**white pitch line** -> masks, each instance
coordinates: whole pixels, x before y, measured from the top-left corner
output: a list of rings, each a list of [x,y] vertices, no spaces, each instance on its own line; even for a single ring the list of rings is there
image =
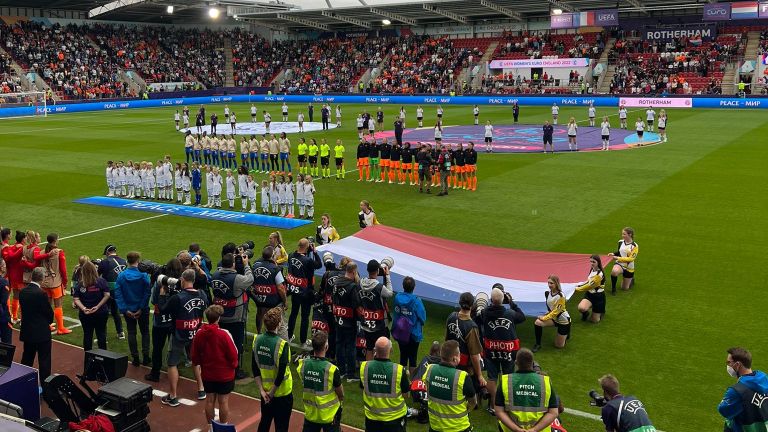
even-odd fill
[[[144,221],[158,218],[170,215],[168,214],[160,214],[144,218],[126,222],[85,232],[68,236],[60,237],[59,240],[64,240],[82,236],[123,226],[132,224]]]
[[[569,408],[565,408],[564,411],[567,414],[590,419],[602,422],[602,417],[598,415]],[[665,432],[659,429],[656,429],[657,432]]]

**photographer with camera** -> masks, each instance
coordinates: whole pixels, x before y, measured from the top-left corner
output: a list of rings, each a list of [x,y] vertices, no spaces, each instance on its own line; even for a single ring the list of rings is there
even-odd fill
[[[525,348],[518,350],[515,362],[517,372],[501,376],[501,383],[496,392],[495,402],[499,428],[499,432],[550,432],[553,421],[559,416],[559,402],[548,376],[537,373],[534,369],[534,357],[532,352]]]
[[[153,308],[152,345],[152,364],[151,371],[143,377],[148,381],[155,382],[159,382],[160,374],[163,362],[163,350],[173,330],[172,323],[172,318],[169,313],[162,313],[159,307],[160,291],[162,287],[171,295],[177,294],[180,289],[179,279],[184,269],[180,260],[174,257],[164,266],[157,270],[162,272],[158,274],[152,288],[151,301]]]
[[[245,266],[241,257],[245,253],[249,259],[253,258],[254,241],[247,241],[239,246],[235,245],[235,243],[229,242],[222,247],[221,258],[228,254],[232,254],[235,259],[235,269],[238,275],[245,275]],[[216,264],[216,268],[221,268],[222,266],[221,260]]]
[[[254,300],[257,306],[257,312],[256,321],[257,333],[261,333],[262,325],[266,312],[271,309],[279,306],[284,307],[287,301],[283,275],[280,269],[273,259],[274,254],[274,250],[272,246],[266,246],[262,251],[261,259],[257,261],[252,265],[253,285],[249,293],[250,298]]]
[[[208,299],[212,298],[212,294],[209,290],[209,282],[210,278],[205,267],[205,262],[202,256],[198,253],[194,254],[194,255],[186,251],[182,251],[176,256],[181,262],[184,269],[192,269],[195,273],[195,277],[194,284],[195,288],[206,295]]]
[[[187,355],[193,339],[196,333],[202,325],[204,311],[208,306],[208,302],[204,293],[197,289],[194,285],[196,277],[195,270],[186,268],[180,278],[181,290],[173,296],[162,284],[159,293],[159,312],[170,315],[174,330],[171,335],[171,342],[167,360],[168,366],[167,372],[170,385],[170,392],[162,398],[161,402],[172,407],[177,407],[180,403],[177,398],[177,386],[179,378],[178,366]],[[206,397],[202,381],[200,365],[196,365],[193,369],[198,388],[197,399],[203,401]]]
[[[490,398],[488,412],[493,415],[495,414],[496,383],[499,376],[514,373],[514,363],[517,352],[520,348],[520,343],[516,331],[516,325],[525,321],[525,316],[523,312],[514,302],[510,294],[504,292],[502,284],[495,284],[491,292],[491,305],[482,309],[479,313],[483,338],[484,354],[484,362],[488,376],[488,390]],[[503,305],[508,303],[509,309]]]
[[[474,297],[469,291],[461,294],[459,300],[460,310],[449,315],[446,321],[446,341],[453,340],[458,343],[460,351],[460,359],[457,367],[461,370],[466,371],[472,378],[476,389],[479,393],[488,384],[482,374],[481,359],[481,354],[483,350],[480,340],[480,335],[478,326],[471,316],[471,312],[474,302]]]
[[[593,400],[593,405],[602,407],[601,416],[607,432],[655,432],[656,430],[649,419],[643,403],[633,396],[624,396],[620,392],[618,379],[612,375],[608,374],[602,377],[598,380],[603,392],[603,397],[598,396],[594,390],[590,392],[590,396]]]
[[[292,296],[292,305],[288,323],[289,343],[294,341],[294,331],[298,314],[301,310],[300,335],[300,343],[307,342],[307,347],[311,346],[311,342],[307,337],[309,325],[309,317],[314,301],[314,271],[323,267],[319,256],[314,247],[314,240],[310,238],[304,238],[298,241],[297,249],[289,255],[286,279],[286,287],[288,294]]]
[[[357,293],[360,283],[357,264],[353,260],[344,267],[345,274],[334,281],[332,300],[333,304],[333,313],[336,326],[336,354],[337,364],[341,373],[348,381],[357,380],[356,361],[356,347],[354,343],[358,326],[355,312],[358,306]]]
[[[148,305],[151,292],[149,275],[140,271],[138,267],[141,257],[138,252],[128,252],[127,257],[127,268],[118,275],[115,284],[115,299],[119,310],[124,316],[128,332],[128,343],[133,365],[138,367],[140,364],[151,365],[149,351],[150,345],[149,322],[149,309]],[[137,325],[141,336],[141,346],[143,361],[139,358],[137,339]]]
[[[123,331],[123,324],[118,310],[114,292],[115,286],[115,282],[119,274],[125,269],[127,265],[125,260],[117,255],[117,247],[112,244],[108,244],[104,250],[104,254],[105,258],[98,263],[98,275],[106,280],[110,291],[110,297],[107,304],[114,323],[118,339],[125,339],[125,334]]]
[[[318,331],[322,331],[328,334],[328,349],[326,354],[328,358],[335,359],[336,349],[336,322],[333,315],[333,290],[336,280],[345,274],[344,268],[351,260],[347,257],[342,257],[338,265],[334,262],[332,253],[326,252],[323,256],[324,265],[326,270],[321,279],[319,288],[315,294],[315,301],[313,307],[312,334]]]
[[[393,293],[388,266],[384,266],[375,260],[370,260],[367,265],[368,277],[360,279],[360,288],[357,293],[358,306],[357,311],[366,340],[366,360],[372,360],[374,355],[373,349],[377,340],[381,337],[390,338],[390,333],[387,322],[389,316],[388,311],[387,299],[393,297]],[[383,283],[379,282],[378,277],[381,272],[383,279]]]
[[[244,275],[238,274],[236,270],[235,257],[232,253],[223,256],[220,268],[213,274],[211,283],[213,294],[213,304],[221,306],[224,310],[219,319],[219,326],[230,333],[237,349],[238,355],[238,363],[236,373],[236,379],[246,378],[246,374],[242,370],[241,364],[248,312],[248,303],[247,290],[252,286],[254,278],[249,263],[249,258],[245,250],[241,248],[239,257],[244,264]]]

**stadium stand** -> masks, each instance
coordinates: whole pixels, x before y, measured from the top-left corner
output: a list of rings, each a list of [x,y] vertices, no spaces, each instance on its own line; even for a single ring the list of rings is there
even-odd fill
[[[22,91],[21,78],[16,74],[11,65],[12,59],[4,53],[0,53],[0,93],[13,93]]]

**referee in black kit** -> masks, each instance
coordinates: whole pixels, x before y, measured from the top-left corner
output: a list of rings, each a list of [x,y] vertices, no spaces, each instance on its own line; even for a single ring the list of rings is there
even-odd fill
[[[554,130],[553,126],[548,122],[550,121],[546,121],[542,129],[543,131],[543,148],[545,155],[547,152],[547,145],[548,143],[553,154],[554,153],[553,140],[553,136]]]

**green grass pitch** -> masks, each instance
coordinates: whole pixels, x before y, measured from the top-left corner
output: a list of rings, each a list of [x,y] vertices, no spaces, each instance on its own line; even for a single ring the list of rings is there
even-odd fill
[[[740,344],[752,350],[757,369],[764,369],[768,358],[768,335],[760,319],[765,310],[767,222],[766,113],[762,111],[669,110],[669,143],[635,150],[570,154],[479,154],[477,192],[456,191],[444,198],[420,194],[411,186],[359,183],[354,172],[344,181],[317,181],[316,216],[328,211],[342,236],[356,232],[359,200],[370,200],[384,224],[436,236],[474,243],[524,249],[586,253],[612,252],[623,226],[633,226],[640,249],[636,286],[631,292],[608,298],[607,316],[598,326],[574,321],[572,337],[564,351],[552,347],[553,331],[545,331],[544,348],[536,355],[568,409],[600,414],[588,405],[587,391],[597,386],[596,379],[606,372],[618,375],[624,391],[640,397],[658,429],[677,432],[718,430],[722,423],[715,408],[731,380],[724,371],[725,348]],[[154,160],[171,153],[175,161],[183,158],[183,136],[173,129],[173,108],[55,115],[0,121],[0,224],[69,236],[152,216],[147,213],[74,204],[73,199],[105,194],[105,160]],[[79,255],[99,256],[107,243],[115,243],[123,255],[130,250],[142,251],[143,256],[162,263],[195,240],[215,258],[224,242],[251,239],[265,243],[269,229],[173,216],[166,216],[62,240],[71,272]],[[347,149],[347,169],[352,169],[356,143],[355,114],[364,108],[375,112],[376,105],[344,105],[345,125],[338,130],[305,134],[310,137],[342,138]],[[447,307],[430,305],[420,357],[432,340],[442,340]],[[344,423],[362,427],[360,390],[347,385]],[[563,424],[571,431],[603,430],[599,421],[564,413]],[[471,106],[446,106],[445,124],[471,124]],[[483,106],[480,118],[498,124],[511,123],[511,108]],[[550,118],[548,107],[521,107],[521,122],[539,124]],[[471,414],[477,431],[495,431],[493,419],[483,410]],[[289,251],[299,238],[314,233],[312,226],[283,233]],[[561,118],[587,119],[586,107],[562,107]],[[532,346],[533,324],[531,319],[518,328],[524,346]],[[127,352],[125,342],[116,340],[113,326],[108,324],[110,349]],[[232,104],[242,121],[249,121],[248,104]],[[598,116],[609,115],[617,128],[616,108],[599,108]],[[78,330],[61,340],[80,345],[83,334]],[[400,106],[384,105],[388,125]],[[258,394],[253,383],[238,386],[239,392]],[[434,119],[435,106],[425,106],[425,118]],[[279,104],[270,104],[269,111],[279,120]],[[290,105],[292,119],[305,104]],[[301,409],[300,386],[296,385],[296,408]],[[414,122],[416,106],[408,106],[410,123]],[[222,104],[207,107],[221,115]],[[568,307],[577,318],[575,298]],[[413,424],[409,430],[424,431],[426,427]],[[77,317],[68,304],[66,314]]]

